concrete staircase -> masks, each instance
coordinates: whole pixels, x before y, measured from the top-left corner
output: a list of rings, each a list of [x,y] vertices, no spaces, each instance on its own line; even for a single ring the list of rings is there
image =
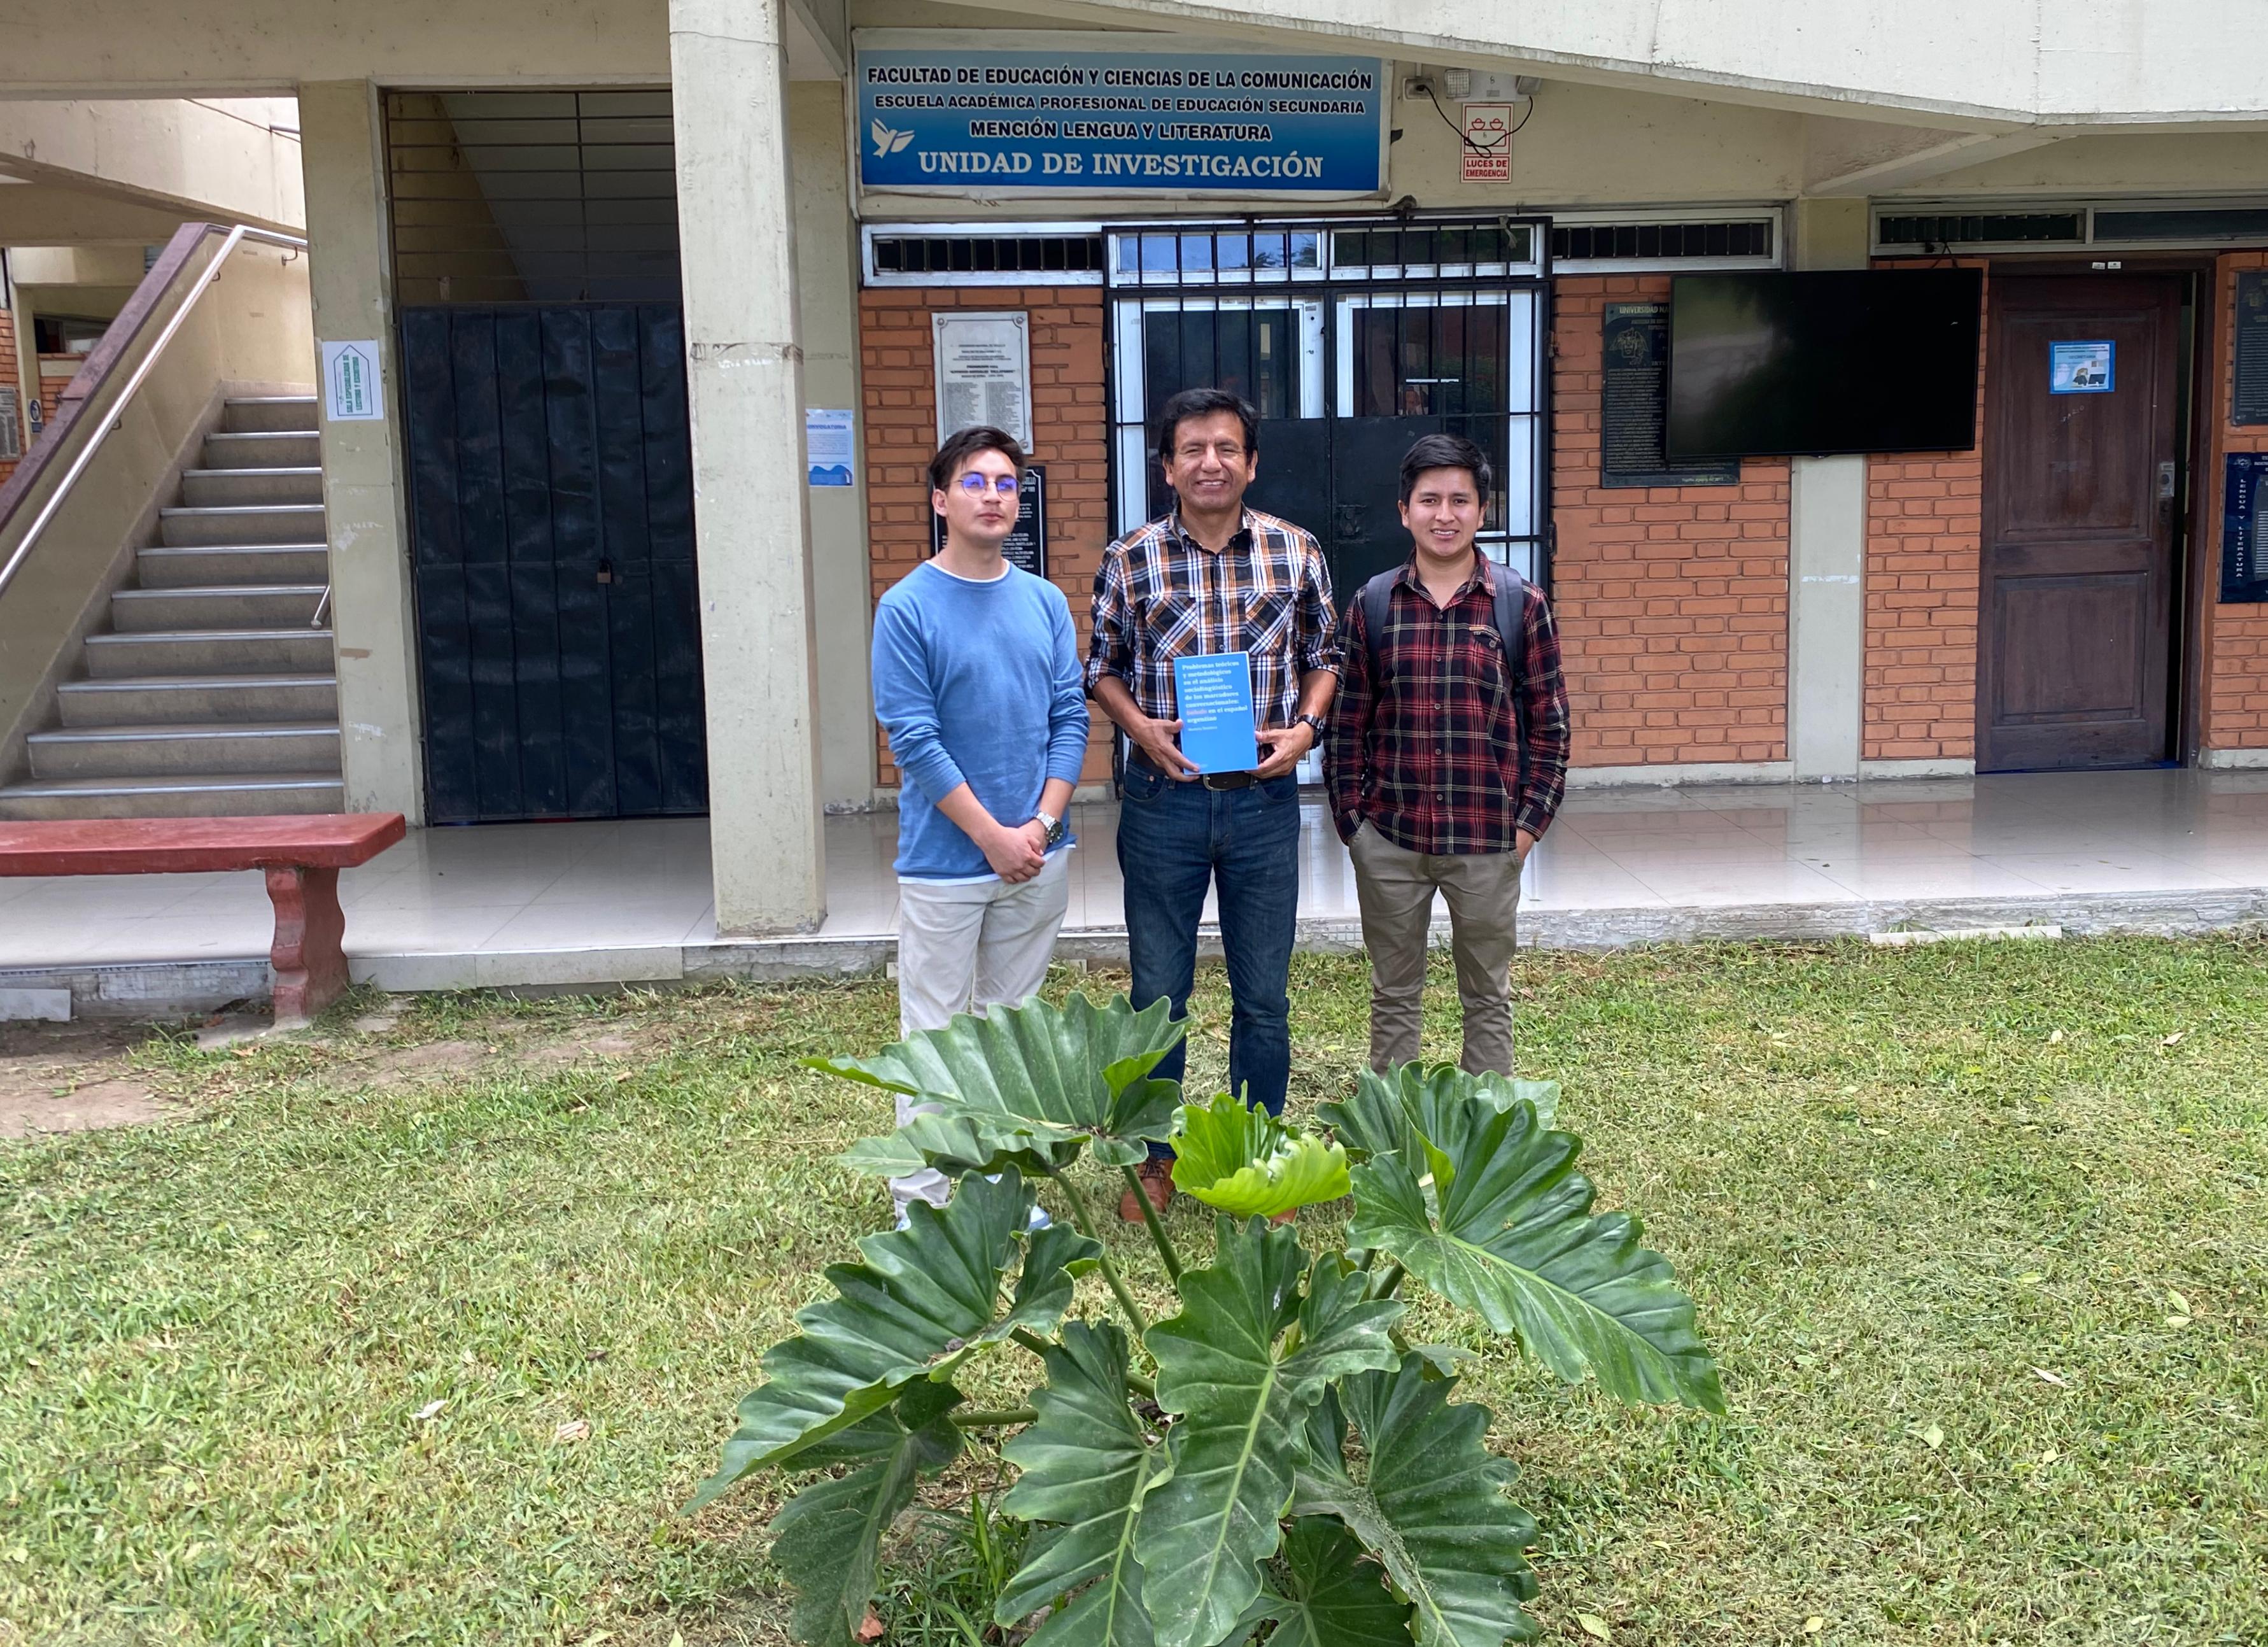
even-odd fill
[[[313,624],[329,581],[314,398],[296,396],[230,400],[195,468],[184,473],[179,505],[161,510],[159,543],[139,550],[136,574],[111,597],[108,630],[85,637],[80,670],[60,688],[59,723],[27,738],[29,776],[0,788],[0,819],[183,816],[326,812],[343,810],[332,631]]]

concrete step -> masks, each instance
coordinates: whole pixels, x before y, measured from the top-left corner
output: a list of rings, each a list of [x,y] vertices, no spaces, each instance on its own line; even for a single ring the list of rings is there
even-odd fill
[[[327,544],[204,545],[146,548],[137,553],[137,580],[142,588],[217,587],[233,585],[327,584],[329,576]]]
[[[57,689],[61,722],[68,727],[224,722],[255,723],[335,721],[338,715],[335,677],[327,670],[320,673],[260,673],[125,676],[72,681]]]
[[[296,774],[275,772],[166,776],[146,778],[94,777],[30,780],[0,788],[0,818],[17,820],[281,815],[342,811],[343,785],[337,773]]]
[[[319,428],[315,397],[311,394],[305,395],[231,398],[225,404],[219,429],[221,432],[234,433],[290,432],[313,434]]]
[[[117,631],[180,631],[211,628],[273,629],[312,622],[323,593],[323,585],[298,585],[122,588],[112,595],[112,626]]]
[[[320,465],[320,437],[318,433],[292,431],[259,431],[238,432],[217,432],[206,437],[202,461],[206,469],[254,469],[314,467]]]
[[[183,472],[183,503],[202,507],[236,507],[269,505],[293,505],[319,507],[323,504],[322,472],[320,467],[296,467],[197,469]]]
[[[87,674],[99,681],[136,676],[255,676],[274,675],[328,676],[334,666],[334,638],[331,630],[287,626],[269,629],[213,629],[182,631],[156,631],[94,634],[86,638],[84,657]]]
[[[302,543],[328,540],[322,506],[296,504],[228,507],[170,506],[160,511],[161,542],[167,546],[226,545],[250,543]]]
[[[339,727],[332,723],[241,724],[209,722],[70,728],[34,733],[26,741],[32,777],[41,779],[89,777],[150,777],[212,772],[308,774],[339,771]]]

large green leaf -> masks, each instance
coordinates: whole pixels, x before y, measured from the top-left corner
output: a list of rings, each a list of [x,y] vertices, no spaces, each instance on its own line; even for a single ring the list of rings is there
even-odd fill
[[[1173,1136],[1174,1185],[1195,1198],[1235,1217],[1268,1216],[1339,1199],[1350,1193],[1345,1149],[1312,1133],[1285,1126],[1260,1105],[1248,1105],[1236,1096],[1222,1093],[1207,1106],[1184,1104],[1177,1112]]]
[[[1530,1102],[1544,1128],[1553,1126],[1560,1094],[1559,1082],[1510,1079],[1493,1074],[1472,1075],[1447,1062],[1428,1067],[1414,1062],[1397,1067],[1382,1076],[1366,1067],[1359,1073],[1356,1092],[1344,1102],[1327,1102],[1317,1106],[1316,1116],[1359,1160],[1405,1148],[1412,1129],[1441,1144],[1455,1126],[1491,1112],[1508,1111],[1521,1098]]]
[[[1363,1370],[1396,1364],[1388,1329],[1402,1311],[1397,1301],[1364,1301],[1365,1276],[1332,1254],[1315,1260],[1301,1288],[1302,1252],[1290,1226],[1264,1230],[1258,1222],[1241,1226],[1219,1220],[1215,1265],[1182,1277],[1182,1311],[1152,1328],[1145,1341],[1159,1367],[1156,1400],[1164,1410],[1181,1415],[1170,1432],[1172,1474],[1152,1488],[1140,1511],[1135,1549],[1145,1572],[1145,1593],[1160,1647],[1208,1647],[1226,1636],[1259,1591],[1258,1562],[1274,1552],[1295,1466],[1307,1456],[1306,1418],[1330,1380]]]
[[[1123,995],[1100,1008],[1081,995],[1060,1008],[1034,997],[1019,1007],[991,1007],[984,1016],[957,1016],[941,1030],[918,1032],[867,1060],[813,1059],[810,1066],[920,1099],[936,1112],[918,1115],[890,1138],[864,1141],[842,1158],[858,1170],[898,1175],[927,1163],[950,1172],[993,1171],[1004,1165],[1061,1169],[1090,1141],[1099,1162],[1124,1166],[1147,1159],[1149,1144],[1167,1138],[1180,1096],[1177,1084],[1148,1077],[1186,1030],[1163,1000],[1137,1013]]]
[[[1295,1522],[1285,1537],[1283,1553],[1285,1572],[1283,1585],[1266,1604],[1277,1627],[1268,1638],[1268,1647],[1408,1647],[1410,1608],[1388,1591],[1377,1565],[1364,1560],[1365,1548],[1341,1524],[1322,1517],[1304,1517]]]
[[[1498,1647],[1507,1636],[1531,1639],[1536,1627],[1520,1605],[1536,1592],[1523,1552],[1537,1532],[1532,1520],[1503,1496],[1514,1466],[1485,1451],[1486,1408],[1447,1401],[1451,1383],[1429,1376],[1424,1358],[1412,1352],[1394,1372],[1366,1372],[1340,1384],[1337,1395],[1362,1442],[1360,1467],[1352,1470],[1337,1456],[1312,1455],[1298,1472],[1292,1513],[1336,1516],[1384,1565],[1398,1592],[1411,1602],[1413,1633],[1420,1647]]]
[[[1570,1383],[1594,1375],[1607,1391],[1628,1401],[1675,1401],[1716,1413],[1724,1410],[1715,1363],[1695,1333],[1693,1304],[1675,1285],[1668,1260],[1639,1244],[1640,1225],[1624,1213],[1590,1215],[1594,1187],[1575,1168],[1579,1141],[1542,1126],[1525,1101],[1500,1112],[1476,1101],[1442,1115],[1444,1138],[1417,1134],[1424,1151],[1414,1163],[1406,1150],[1377,1155],[1351,1171],[1357,1210],[1347,1233],[1349,1246],[1383,1249],[1437,1292],[1481,1315],[1495,1331],[1514,1335],[1528,1353]]]
[[[1128,1405],[1128,1340],[1116,1325],[1070,1322],[1063,1326],[1061,1342],[1044,1352],[1049,1382],[1030,1398],[1039,1420],[1007,1441],[1002,1452],[1021,1473],[1000,1506],[1008,1515],[1056,1525],[1035,1536],[1025,1562],[998,1599],[996,1622],[1011,1626],[1054,1597],[1078,1592],[1032,1638],[1031,1647],[1149,1647],[1154,1638],[1142,1597],[1143,1570],[1134,1554],[1135,1530],[1145,1495],[1167,1466],[1165,1450],[1154,1445]]]
[[[932,1375],[970,1347],[1005,1338],[1014,1327],[1050,1328],[1071,1301],[1073,1277],[1098,1259],[1099,1245],[1063,1225],[1026,1234],[1033,1195],[1012,1170],[995,1181],[967,1179],[941,1213],[917,1200],[909,1208],[909,1228],[862,1239],[863,1263],[830,1266],[825,1274],[838,1293],[798,1311],[799,1335],[771,1347],[762,1359],[766,1381],[739,1403],[739,1428],[726,1444],[718,1470],[700,1486],[687,1509],[700,1509],[754,1467],[779,1463],[891,1403],[908,1384]],[[1014,1295],[1005,1305],[999,1297],[1001,1279],[1020,1244],[1025,1251]]]
[[[872,1598],[880,1540],[892,1522],[911,1503],[917,1476],[939,1470],[959,1454],[963,1440],[949,1413],[963,1398],[950,1385],[923,1383],[896,1404],[836,1435],[809,1455],[813,1461],[855,1463],[857,1466],[837,1478],[821,1477],[799,1491],[774,1518],[772,1556],[798,1592],[790,1626],[796,1639],[813,1647],[852,1647]]]

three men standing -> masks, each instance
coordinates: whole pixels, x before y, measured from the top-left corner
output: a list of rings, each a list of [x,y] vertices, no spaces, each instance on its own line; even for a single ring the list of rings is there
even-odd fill
[[[1458,436],[1422,436],[1400,466],[1401,516],[1414,542],[1409,562],[1367,582],[1348,608],[1341,687],[1325,753],[1333,816],[1353,858],[1365,944],[1372,962],[1371,1064],[1381,1071],[1418,1059],[1428,928],[1436,890],[1447,897],[1463,1025],[1462,1068],[1510,1075],[1513,1051],[1508,975],[1524,858],[1549,826],[1563,794],[1570,726],[1556,630],[1542,592],[1480,553],[1475,543],[1493,478],[1480,448]]]
[[[1001,550],[1017,519],[1024,454],[1014,438],[996,428],[973,427],[952,434],[931,461],[932,507],[946,523],[944,548],[882,595],[875,617],[872,659],[873,701],[902,777],[899,821],[899,990],[902,1034],[944,1028],[954,1014],[1021,1001],[1041,988],[1068,903],[1069,803],[1085,757],[1089,722],[1068,602],[1053,584],[1006,563]],[[929,1170],[890,1181],[900,1211],[915,1197],[942,1206],[950,1186],[941,1174]],[[911,1112],[900,1097],[900,1125]]]
[[[1024,999],[1040,988],[1067,905],[1065,816],[1086,750],[1090,695],[1130,739],[1117,830],[1135,1007],[1166,999],[1185,1016],[1207,893],[1214,895],[1232,995],[1229,1086],[1275,1114],[1285,1107],[1290,1066],[1288,975],[1299,897],[1299,761],[1323,737],[1331,812],[1352,856],[1373,986],[1371,1063],[1381,1070],[1418,1059],[1428,929],[1436,891],[1448,899],[1468,1072],[1512,1072],[1510,967],[1524,858],[1550,825],[1563,791],[1570,729],[1556,632],[1545,597],[1476,546],[1493,479],[1481,449],[1455,435],[1423,436],[1402,462],[1400,515],[1413,541],[1407,563],[1367,582],[1347,609],[1343,646],[1325,560],[1311,534],[1243,503],[1258,468],[1256,413],[1235,395],[1197,388],[1167,402],[1157,454],[1175,508],[1108,546],[1095,579],[1091,646],[1082,676],[1067,604],[1055,586],[1007,565],[1000,549],[1015,524],[1023,452],[998,429],[965,429],[946,440],[931,463],[932,506],[946,523],[945,548],[882,597],[873,634],[873,698],[901,772],[899,980],[902,1032],[942,1028],[955,1013]],[[1180,749],[1174,670],[1176,659],[1246,654],[1261,760],[1252,772],[1199,772]],[[896,1200],[945,1200],[946,1180],[930,1171],[892,1181]],[[1142,1168],[1142,1193],[1160,1210],[1173,1193],[1166,1151]],[[1181,1080],[1186,1050],[1178,1045],[1154,1073]],[[1143,1215],[1130,1190],[1120,1215]]]
[[[1086,689],[1132,743],[1123,779],[1116,848],[1123,876],[1134,1006],[1167,998],[1181,1018],[1193,985],[1199,921],[1209,888],[1214,892],[1233,1001],[1228,1075],[1230,1089],[1280,1114],[1290,1067],[1288,970],[1297,915],[1300,809],[1295,766],[1318,738],[1337,683],[1336,627],[1328,571],[1315,538],[1286,521],[1245,507],[1244,494],[1257,474],[1257,413],[1237,395],[1209,388],[1174,395],[1161,410],[1158,458],[1178,501],[1174,510],[1108,545],[1096,576]],[[1173,663],[1177,657],[1247,653],[1262,762],[1253,772],[1199,774],[1178,748]],[[1161,1209],[1173,1193],[1163,1151],[1142,1168],[1143,1191]],[[1182,1079],[1186,1049],[1179,1045],[1154,1073],[1160,1079]],[[1129,1190],[1120,1215],[1132,1220],[1141,1210]]]

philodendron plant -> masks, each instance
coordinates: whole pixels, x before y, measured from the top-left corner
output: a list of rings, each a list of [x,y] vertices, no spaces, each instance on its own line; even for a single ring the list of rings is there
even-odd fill
[[[815,1067],[933,1105],[890,1136],[859,1142],[845,1161],[880,1175],[933,1167],[958,1182],[945,1209],[914,1204],[909,1228],[862,1239],[862,1261],[829,1267],[834,1294],[800,1311],[797,1334],[772,1347],[696,1509],[758,1467],[817,1471],[772,1522],[774,1558],[798,1591],[792,1630],[814,1647],[850,1647],[868,1611],[881,1540],[924,1476],[953,1462],[970,1431],[996,1430],[1018,1475],[1000,1508],[1036,1529],[995,1611],[1003,1627],[1049,1610],[1028,1647],[1224,1647],[1267,1630],[1270,1647],[1484,1647],[1533,1636],[1532,1520],[1505,1496],[1514,1467],[1486,1449],[1487,1408],[1456,1398],[1462,1350],[1407,1341],[1400,1292],[1413,1281],[1472,1313],[1568,1382],[1589,1377],[1622,1400],[1723,1410],[1715,1366],[1694,1332],[1693,1307],[1627,1214],[1594,1215],[1575,1137],[1551,1129],[1557,1087],[1409,1065],[1318,1111],[1328,1134],[1288,1126],[1226,1095],[1199,1107],[1151,1073],[1183,1033],[1162,1001],[1145,1010],[1074,998],[1061,1008],[1036,1000],[914,1036],[868,1060],[813,1060]],[[1075,1167],[1083,1155],[1126,1176],[1162,1141],[1174,1145],[1177,1187],[1217,1209],[1210,1263],[1183,1258],[1153,1215],[1148,1230],[1179,1309],[1153,1322],[1105,1246]],[[1029,1355],[1042,1377],[1022,1409],[969,1411],[954,1382],[979,1356]],[[1274,1216],[1352,1193],[1345,1248],[1313,1252]],[[1075,1278],[1099,1268],[1121,1319],[1071,1318]],[[1043,1183],[1056,1222],[1027,1227]]]

